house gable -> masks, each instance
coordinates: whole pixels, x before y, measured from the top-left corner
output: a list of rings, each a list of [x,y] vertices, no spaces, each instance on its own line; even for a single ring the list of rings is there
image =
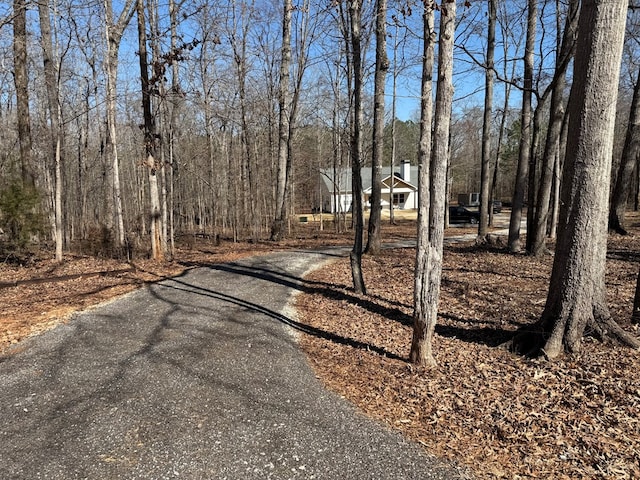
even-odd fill
[[[394,179],[393,188],[396,189],[401,188],[399,189],[417,190],[417,186],[409,182],[404,180],[396,174],[394,174]],[[387,176],[383,181],[383,188],[391,189],[391,176]]]
[[[381,202],[383,206],[393,204],[396,208],[409,209],[415,209],[418,205],[418,188],[409,180],[418,178],[418,166],[402,165],[401,171],[395,171],[391,176],[391,167],[382,167],[382,175]],[[352,198],[352,175],[351,168],[342,168],[335,169],[321,169],[319,173],[321,177],[320,187],[321,191],[320,196],[323,200],[323,209],[332,212],[338,211],[346,212],[351,210]],[[363,193],[365,198],[365,203],[368,203],[372,192],[371,169],[366,167],[362,172]],[[391,181],[393,177],[393,195],[391,195]]]
[[[352,190],[352,173],[351,168],[341,167],[334,174],[334,170],[330,168],[320,170],[321,179],[326,191],[340,193],[350,193]],[[400,171],[395,171],[394,174],[395,179],[394,188],[406,188],[410,190],[417,191],[417,186],[408,181],[404,180]],[[370,192],[372,183],[371,176],[371,168],[363,168],[361,173],[364,192]],[[382,168],[383,182],[383,188],[389,188],[390,171],[390,167],[387,166]],[[418,170],[418,166],[411,166],[408,172],[411,179],[417,179]]]
[[[412,192],[417,191],[417,187],[409,182],[405,181],[395,173],[393,187],[394,191],[410,191]],[[389,175],[382,180],[382,190],[385,192],[389,192],[391,189],[390,185],[391,183],[391,176]],[[373,191],[371,186],[364,190],[364,194],[369,194]]]

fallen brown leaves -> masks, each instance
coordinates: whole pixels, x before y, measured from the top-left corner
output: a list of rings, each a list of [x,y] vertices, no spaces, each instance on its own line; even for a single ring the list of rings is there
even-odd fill
[[[434,346],[438,367],[429,371],[406,363],[411,337],[413,249],[391,250],[376,258],[365,258],[364,269],[370,297],[359,297],[352,292],[348,260],[337,262],[311,274],[309,281],[331,284],[342,293],[340,303],[320,294],[303,294],[296,299],[301,322],[345,338],[371,345],[368,349],[345,345],[306,335],[301,340],[318,375],[330,388],[358,405],[363,411],[423,444],[428,451],[470,467],[478,478],[628,479],[640,477],[640,357],[636,352],[586,339],[583,353],[552,362],[519,358],[498,347],[514,330],[535,321],[543,310],[552,259],[541,260],[468,244],[446,249],[439,317]],[[635,238],[612,238],[611,255],[607,280],[612,314],[632,329],[626,320],[630,317],[638,263],[629,253],[640,251],[640,242]]]
[[[478,478],[611,479],[640,479],[640,359],[638,353],[588,340],[581,354],[550,362],[520,359],[499,348],[514,330],[535,321],[543,310],[551,262],[469,245],[457,245],[446,249],[439,320],[434,346],[438,367],[427,371],[406,363],[411,334],[414,249],[393,249],[376,258],[365,257],[364,270],[370,296],[354,295],[347,260],[331,264],[309,276],[309,292],[296,297],[301,322],[351,341],[351,345],[306,335],[300,338],[314,368],[327,386],[357,404],[362,410],[424,445],[427,451],[470,467]],[[297,226],[297,240],[278,243],[230,243],[214,246],[195,240],[177,254],[177,261],[159,264],[147,261],[123,262],[68,256],[62,265],[45,259],[23,268],[0,262],[0,351],[23,338],[65,321],[72,312],[81,310],[167,276],[179,274],[186,269],[279,248],[308,247],[329,244],[350,244],[352,232],[340,236],[318,231],[316,225]],[[612,315],[623,323],[629,318],[640,257],[640,229],[635,228],[633,237],[610,237],[607,285]],[[414,238],[415,225],[410,223],[391,228],[385,225],[384,240]],[[450,229],[448,236],[473,233],[472,229]]]

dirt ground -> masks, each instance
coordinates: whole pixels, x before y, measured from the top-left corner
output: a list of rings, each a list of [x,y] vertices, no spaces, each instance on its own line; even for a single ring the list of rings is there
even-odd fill
[[[446,247],[439,320],[434,346],[438,368],[425,370],[406,363],[411,336],[412,275],[415,249],[389,249],[376,258],[366,257],[363,268],[370,295],[363,297],[352,292],[348,259],[330,263],[310,275],[308,292],[296,296],[299,321],[348,340],[340,343],[305,334],[300,341],[318,375],[328,387],[356,404],[360,409],[424,445],[433,454],[465,464],[480,478],[611,479],[640,478],[640,359],[639,353],[587,339],[582,353],[552,362],[524,359],[510,354],[499,347],[515,329],[534,322],[543,310],[552,258],[539,259],[508,254],[499,246],[481,248],[469,243]],[[202,263],[223,262],[262,251],[333,244],[350,244],[351,232],[337,236],[329,227],[322,233],[313,218],[294,227],[297,240],[278,243],[236,243],[224,241],[215,246],[200,238],[191,239],[178,251],[174,261],[160,264],[144,260],[128,262],[69,255],[61,265],[36,255],[21,265],[9,257],[0,260],[0,353],[9,354],[20,349],[20,340],[67,321],[71,314]],[[610,308],[615,319],[640,336],[638,327],[628,323],[640,259],[640,224],[635,220],[630,237],[610,237],[607,281]],[[385,240],[415,238],[415,223],[405,220],[395,227],[384,226]],[[447,235],[473,233],[472,229],[457,228],[448,230]]]

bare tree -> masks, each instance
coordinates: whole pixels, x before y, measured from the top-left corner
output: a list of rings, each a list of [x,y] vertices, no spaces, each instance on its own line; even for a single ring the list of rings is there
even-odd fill
[[[504,149],[504,141],[507,119],[509,115],[509,109],[511,92],[513,85],[513,81],[504,81],[503,103],[502,108],[496,143],[494,167],[489,196],[492,200],[496,198],[502,157]],[[509,78],[513,79],[515,74],[516,64],[512,61],[510,76],[509,73],[509,66],[507,62],[503,62],[503,76],[505,80]],[[508,20],[500,22],[503,38],[510,37],[510,28]],[[510,46],[509,41],[503,40],[502,45],[504,58],[508,58],[507,57]],[[492,204],[489,208],[489,224],[493,225],[494,210]]]
[[[50,141],[51,148],[49,152],[53,160],[54,179],[53,194],[52,236],[55,240],[55,257],[58,262],[62,261],[63,244],[62,201],[62,161],[63,147],[62,112],[58,79],[60,66],[57,51],[54,47],[53,37],[51,29],[50,2],[45,0],[38,2],[39,21],[41,37],[41,43],[44,66],[44,73],[47,96],[50,127]]]
[[[410,356],[410,360],[415,363],[427,365],[435,365],[431,344],[436,321],[433,315],[432,297],[429,288],[430,207],[430,174],[432,131],[432,112],[433,106],[432,91],[434,60],[434,13],[431,3],[425,2],[423,6],[423,59],[421,85],[421,112],[420,116],[419,169],[418,188],[419,200],[417,231],[416,262],[414,284],[414,296],[413,335]]]
[[[234,241],[238,239],[237,203],[237,182],[228,167],[233,163],[230,145],[229,125],[230,117],[224,113],[233,111],[227,96],[220,94],[222,79],[222,74],[215,66],[222,54],[218,50],[222,41],[217,31],[220,19],[206,8],[200,18],[201,22],[199,36],[201,43],[197,60],[198,64],[200,107],[203,113],[204,129],[206,140],[206,160],[208,172],[205,185],[210,189],[213,205],[212,214],[213,234],[224,233],[225,227],[230,228]],[[182,165],[172,158],[171,162],[178,182],[180,182]]]
[[[366,252],[373,255],[378,254],[381,246],[381,214],[382,164],[384,149],[385,88],[386,74],[389,68],[389,62],[386,51],[387,47],[386,37],[387,33],[386,26],[387,4],[386,0],[376,0],[376,28],[375,32],[376,40],[376,58],[374,80],[373,142],[372,155],[372,193],[370,199],[370,211]]]
[[[426,132],[430,127],[429,101],[425,97],[430,96],[431,74],[429,63],[433,57],[432,28],[430,7],[425,1],[424,22],[424,40],[425,44],[422,87],[420,162],[418,240],[416,258],[414,304],[414,319],[412,343],[409,357],[411,362],[421,365],[430,366],[435,365],[431,344],[437,317],[442,269],[446,196],[446,180],[449,154],[451,114],[453,97],[453,45],[455,33],[456,9],[455,2],[446,3],[441,7],[438,52],[438,69],[432,150],[428,169],[425,164],[428,158],[426,142],[429,136]]]
[[[540,170],[540,178],[532,228],[528,235],[531,239],[531,251],[533,255],[539,256],[546,252],[545,238],[547,237],[547,230],[552,187],[554,179],[554,169],[560,145],[560,136],[565,116],[563,95],[566,85],[566,72],[570,60],[573,56],[578,19],[579,4],[578,0],[571,0],[565,19],[565,24],[556,59],[556,70],[551,87],[551,95],[550,116]]]
[[[183,92],[180,86],[178,61],[172,61],[171,89],[170,90],[171,108],[168,121],[167,143],[168,153],[169,181],[164,184],[169,183],[169,207],[164,209],[168,212],[168,218],[164,218],[165,228],[168,233],[169,244],[168,250],[172,259],[175,254],[175,178],[174,174],[177,164],[175,152],[176,139],[179,128],[178,123],[178,114],[181,110],[182,104]],[[176,54],[179,50],[178,43],[178,21],[180,9],[174,0],[169,0],[170,32],[170,42],[172,54]],[[212,223],[215,229],[215,206],[212,213],[214,218]],[[180,6],[184,3],[180,1]]]
[[[117,141],[117,86],[119,55],[119,50],[123,34],[135,11],[135,5],[134,0],[126,0],[118,19],[114,21],[113,5],[112,0],[104,0],[105,16],[106,42],[105,68],[106,74],[106,163],[110,166],[109,187],[107,194],[107,213],[106,226],[111,232],[115,218],[117,247],[122,247],[125,242],[125,238],[121,188],[120,181],[120,170]]]
[[[614,338],[635,348],[640,348],[640,341],[619,327],[611,317],[605,296],[605,268],[606,264],[608,199],[617,94],[627,6],[627,1],[586,0],[582,4],[579,21],[577,45],[573,76],[574,81],[569,100],[569,123],[567,153],[563,172],[562,199],[557,243],[546,306],[537,327],[514,338],[512,347],[524,354],[541,354],[553,359],[565,352],[579,352],[586,327],[603,337]]]
[[[252,238],[258,241],[259,233],[259,219],[257,215],[258,199],[256,188],[256,172],[254,168],[256,164],[254,150],[256,146],[250,122],[250,116],[249,101],[247,97],[248,67],[248,39],[252,8],[246,6],[242,8],[238,19],[234,4],[233,15],[234,29],[230,33],[230,39],[237,82],[237,93],[239,105],[240,125],[241,157],[240,167],[241,219],[245,226],[250,225]],[[235,31],[236,27],[240,31]]]
[[[277,241],[281,239],[287,214],[286,201],[289,188],[289,174],[291,170],[290,164],[291,160],[289,153],[290,116],[289,73],[291,58],[291,22],[293,6],[290,0],[284,0],[282,23],[282,39],[278,101],[279,105],[277,177],[276,182],[276,213],[271,229],[271,241]]]
[[[332,175],[331,177],[333,182],[332,197],[334,220],[334,224],[336,232],[343,232],[346,228],[346,224],[345,213],[339,200],[338,193],[340,189],[341,179],[339,172],[342,167],[344,154],[343,129],[341,118],[341,107],[342,99],[340,83],[341,83],[341,69],[336,61],[335,77],[331,82],[331,87],[333,95],[332,112]],[[349,55],[346,55],[348,67],[350,64]],[[351,88],[348,82],[347,87],[350,92]],[[344,42],[347,46],[349,42]]]
[[[352,189],[352,213],[354,225],[354,244],[350,256],[351,271],[355,291],[364,294],[366,290],[362,269],[363,239],[364,230],[363,197],[362,177],[361,173],[362,165],[362,133],[363,111],[362,101],[364,73],[362,63],[362,49],[361,26],[362,0],[350,0],[349,9],[352,70],[353,98],[353,113],[351,141]]]
[[[555,241],[557,236],[557,230],[560,208],[560,188],[562,180],[562,162],[564,161],[567,141],[568,117],[566,114],[565,116],[561,130],[558,148],[556,152],[556,158],[554,166],[553,199],[550,226],[550,232],[549,236],[551,240]]]
[[[521,135],[515,188],[513,195],[509,229],[508,243],[510,252],[519,252],[521,248],[520,233],[525,194],[529,172],[529,164],[531,156],[532,126],[532,96],[533,82],[534,52],[536,37],[537,13],[537,0],[528,0],[527,32],[526,37],[524,60],[524,80],[522,98],[521,123]]]
[[[25,0],[13,0],[13,32],[14,76],[14,81],[16,92],[16,105],[18,136],[20,147],[20,154],[22,182],[26,186],[35,187],[35,174],[32,162],[32,142],[30,120],[27,56],[27,41],[26,18],[27,5]]]
[[[296,138],[297,121],[301,103],[304,101],[303,96],[305,89],[303,82],[309,63],[311,46],[317,36],[318,29],[321,25],[320,19],[322,15],[312,14],[309,0],[304,0],[302,4],[295,8],[296,14],[296,43],[296,57],[294,63],[294,69],[291,101],[290,106],[289,132],[287,144],[287,154],[289,160],[287,164],[289,183],[291,187],[295,185],[293,174],[294,143]],[[287,200],[292,210],[295,206],[293,188],[287,188]],[[319,150],[321,146],[320,136],[316,136]]]
[[[390,132],[391,140],[390,163],[389,201],[389,214],[390,224],[395,224],[394,209],[394,190],[395,178],[396,148],[397,144],[396,125],[397,88],[398,73],[398,23],[396,19],[394,26],[394,39],[392,75],[392,95],[391,118],[391,125]]]
[[[480,219],[478,227],[478,237],[483,240],[488,232],[489,216],[489,212],[492,208],[490,193],[490,182],[489,182],[491,147],[491,131],[493,100],[494,78],[495,35],[497,11],[496,0],[488,0],[488,18],[487,45],[485,65],[485,94],[482,139],[481,172],[480,195]]]
[[[152,256],[153,260],[161,260],[165,257],[162,245],[162,233],[160,200],[157,173],[161,166],[156,158],[157,144],[157,137],[155,121],[151,106],[151,85],[149,77],[149,71],[147,47],[146,18],[144,0],[137,0],[136,7],[138,31],[139,60],[140,64],[143,116],[144,122],[143,126],[145,150],[146,157],[143,163],[148,171],[150,209],[150,216]]]
[[[345,48],[338,47],[338,58],[344,56],[344,69],[339,60],[335,62],[336,71],[332,84],[334,102],[333,106],[332,125],[333,160],[332,164],[334,188],[333,187],[334,219],[337,232],[345,231],[347,227],[346,217],[348,205],[343,205],[338,194],[343,185],[343,179],[339,172],[344,164],[351,161],[351,140],[348,136],[353,130],[354,116],[353,112],[354,86],[353,78],[354,72],[349,11],[342,2],[338,2],[336,21]],[[346,89],[345,100],[342,94],[342,87],[343,83]],[[346,109],[343,104],[347,105]]]

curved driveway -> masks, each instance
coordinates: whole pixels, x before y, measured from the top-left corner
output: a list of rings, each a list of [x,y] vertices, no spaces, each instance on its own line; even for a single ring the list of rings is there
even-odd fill
[[[463,478],[456,468],[448,467],[424,454],[422,449],[359,413],[349,403],[322,388],[298,348],[292,326],[301,327],[286,306],[306,270],[338,253],[297,251],[255,257],[239,262],[193,269],[181,277],[166,280],[79,315],[65,325],[21,343],[11,354],[0,358],[0,478],[6,479],[290,479],[443,479]]]

